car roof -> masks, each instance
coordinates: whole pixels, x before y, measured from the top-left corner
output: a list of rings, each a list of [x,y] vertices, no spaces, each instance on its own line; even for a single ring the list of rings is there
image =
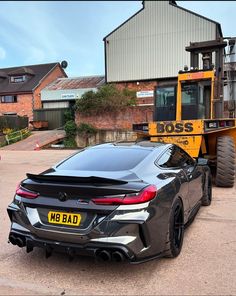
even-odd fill
[[[163,148],[161,149],[167,148],[167,147],[172,145],[173,144],[168,144],[156,142],[145,141],[142,141],[138,142],[116,142],[101,144],[90,147],[87,148],[94,149],[113,148],[126,148],[137,149],[154,150],[157,148]]]

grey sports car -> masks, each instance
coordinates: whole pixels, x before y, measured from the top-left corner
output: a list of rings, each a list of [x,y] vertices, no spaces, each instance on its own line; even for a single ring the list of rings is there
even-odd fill
[[[89,255],[105,261],[122,261],[127,260],[132,263],[136,263],[163,256],[170,257],[178,256],[182,248],[184,233],[184,226],[192,220],[201,205],[210,205],[212,196],[210,170],[205,159],[194,160],[187,153],[177,146],[170,144],[143,142],[132,144],[112,143],[99,145],[82,150],[39,175],[29,174],[17,187],[13,202],[9,205],[7,210],[11,221],[9,240],[12,244],[25,247],[28,253],[36,247],[45,248],[47,258],[55,251],[67,253],[71,258],[76,255]]]

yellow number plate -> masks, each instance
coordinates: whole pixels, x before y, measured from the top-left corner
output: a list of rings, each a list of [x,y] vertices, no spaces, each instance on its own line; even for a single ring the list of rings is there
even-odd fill
[[[76,214],[60,212],[49,211],[48,216],[48,222],[54,224],[60,224],[74,226],[79,226],[81,220],[81,216],[80,214]]]

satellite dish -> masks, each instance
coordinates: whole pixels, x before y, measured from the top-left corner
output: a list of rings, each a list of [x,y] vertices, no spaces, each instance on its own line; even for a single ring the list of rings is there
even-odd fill
[[[67,68],[68,64],[67,61],[63,61],[61,62],[61,66],[63,69]]]

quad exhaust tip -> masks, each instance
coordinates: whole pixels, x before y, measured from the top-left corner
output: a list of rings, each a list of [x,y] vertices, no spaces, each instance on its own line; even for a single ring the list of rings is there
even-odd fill
[[[119,262],[123,262],[125,258],[124,257],[124,256],[121,252],[117,251],[116,251],[112,253],[112,261]]]
[[[119,262],[123,262],[125,259],[124,255],[119,251],[111,251],[111,252],[106,250],[102,250],[96,254],[96,258],[100,261],[108,262],[109,261]]]
[[[14,245],[16,245],[20,247],[21,248],[25,246],[26,246],[26,241],[24,237],[22,237],[12,234],[10,234],[9,237],[9,241]]]

